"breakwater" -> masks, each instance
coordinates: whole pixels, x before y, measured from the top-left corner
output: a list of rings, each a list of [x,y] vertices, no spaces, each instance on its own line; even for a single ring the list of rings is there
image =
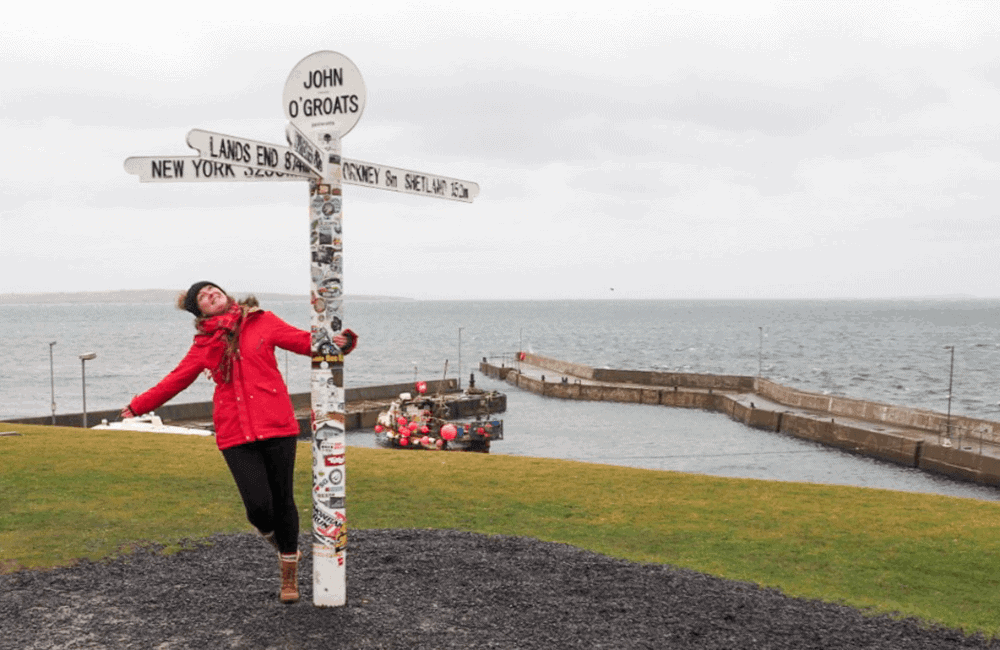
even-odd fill
[[[1000,423],[899,406],[796,390],[761,377],[622,370],[591,367],[520,351],[510,365],[495,366],[484,359],[480,366],[481,373],[544,396],[564,399],[636,403],[718,411],[750,427],[786,434],[856,453],[976,483],[1000,487]]]

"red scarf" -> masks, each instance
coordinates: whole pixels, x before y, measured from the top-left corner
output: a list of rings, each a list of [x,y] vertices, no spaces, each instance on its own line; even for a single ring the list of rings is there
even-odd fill
[[[226,311],[221,314],[200,320],[197,324],[197,328],[200,333],[211,337],[210,344],[221,343],[223,347],[223,355],[218,367],[212,371],[213,377],[218,381],[220,377],[223,383],[229,383],[231,379],[233,361],[237,353],[240,328],[244,314],[242,307],[234,301],[229,306]]]

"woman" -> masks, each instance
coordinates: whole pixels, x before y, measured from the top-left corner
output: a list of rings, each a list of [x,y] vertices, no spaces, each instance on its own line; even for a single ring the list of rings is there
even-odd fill
[[[280,598],[285,604],[299,600],[297,579],[299,519],[293,492],[293,478],[298,426],[287,388],[278,369],[274,349],[278,347],[307,356],[311,350],[311,334],[286,323],[272,313],[260,310],[253,296],[238,304],[214,283],[203,281],[196,283],[178,297],[178,307],[194,313],[197,333],[191,348],[175,369],[150,390],[133,398],[121,413],[123,419],[153,411],[190,385],[206,370],[216,384],[213,402],[213,417],[217,444],[233,476],[245,506],[248,519],[280,555],[282,579]],[[357,336],[349,330],[345,330],[333,340],[346,355],[355,347]]]

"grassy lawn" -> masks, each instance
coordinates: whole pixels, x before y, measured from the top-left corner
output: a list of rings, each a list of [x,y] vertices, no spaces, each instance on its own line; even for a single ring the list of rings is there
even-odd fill
[[[351,448],[348,452],[348,519],[352,528],[450,528],[486,533],[519,535],[563,543],[630,560],[668,564],[777,588],[787,594],[843,603],[880,612],[897,612],[951,627],[1000,634],[1000,613],[995,606],[1000,578],[1000,504],[963,499],[858,488],[724,478],[512,456]],[[0,437],[0,572],[66,565],[77,559],[114,556],[137,544],[154,541],[173,548],[213,533],[249,530],[235,486],[212,439],[178,436],[7,424],[1,427],[23,435]],[[299,508],[309,513],[311,475],[308,445],[300,445],[296,476]]]

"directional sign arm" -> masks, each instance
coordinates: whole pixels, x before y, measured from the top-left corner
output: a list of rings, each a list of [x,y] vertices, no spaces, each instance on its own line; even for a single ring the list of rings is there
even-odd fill
[[[317,174],[322,175],[324,166],[323,153],[305,134],[292,123],[288,123],[286,127],[286,138],[292,149],[301,160]],[[332,161],[327,160],[325,164],[329,165]]]
[[[343,182],[347,184],[375,187],[411,194],[471,203],[479,192],[479,185],[475,182],[368,162],[344,159],[342,164]]]
[[[308,177],[247,167],[211,160],[197,156],[134,156],[126,159],[124,165],[126,172],[138,176],[140,182],[208,182],[229,181],[233,182],[250,181],[305,181]]]
[[[405,193],[472,203],[479,192],[479,186],[474,182],[379,164],[341,158],[339,150],[335,153],[328,151],[330,141],[339,140],[340,135],[332,129],[318,128],[306,133],[291,121],[286,128],[286,137],[295,154],[319,174],[323,174],[324,165],[341,165],[342,182],[347,184],[376,187]]]
[[[197,129],[193,129],[188,133],[187,142],[190,147],[199,151],[202,157],[215,162],[249,167],[266,171],[277,172],[311,178],[317,177],[293,150],[286,147]]]

